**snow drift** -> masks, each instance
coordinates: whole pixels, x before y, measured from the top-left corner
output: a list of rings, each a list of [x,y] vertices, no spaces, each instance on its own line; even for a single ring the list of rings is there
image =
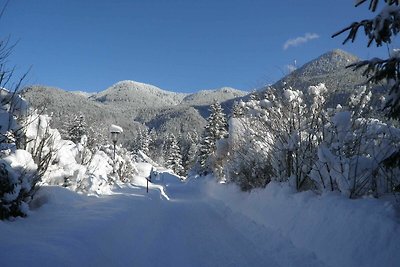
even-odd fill
[[[389,201],[367,198],[355,200],[350,200],[337,193],[326,193],[320,196],[310,191],[297,193],[286,184],[271,183],[264,189],[254,190],[250,193],[240,191],[238,187],[233,185],[220,185],[211,180],[207,185],[206,191],[209,196],[222,202],[233,211],[242,214],[255,222],[280,233],[290,239],[295,246],[304,248],[315,253],[317,257],[330,266],[396,266],[400,261],[400,241],[398,237],[400,233],[397,214],[393,204]]]

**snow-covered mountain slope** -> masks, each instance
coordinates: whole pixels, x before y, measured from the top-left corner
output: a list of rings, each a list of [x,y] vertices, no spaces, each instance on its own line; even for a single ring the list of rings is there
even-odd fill
[[[208,107],[215,100],[220,102],[246,93],[230,88],[203,91],[191,95],[166,91],[154,86],[133,81],[121,81],[101,92],[89,96],[80,92],[69,92],[54,88],[42,86],[31,86],[23,90],[22,94],[34,108],[41,109],[45,106],[48,114],[52,114],[52,127],[62,129],[68,117],[84,114],[88,125],[103,133],[104,137],[108,135],[108,125],[117,124],[127,130],[122,138],[127,142],[132,141],[139,126],[138,123],[143,124],[150,128],[177,135],[181,134],[184,129],[195,131],[200,135],[205,123],[205,119],[208,115]],[[204,105],[195,109],[194,105]]]
[[[279,81],[273,86],[278,87],[286,84],[300,89],[323,82],[324,83],[333,90],[340,89],[342,90],[351,88],[359,84],[363,83],[365,79],[360,72],[355,72],[345,67],[360,60],[359,58],[342,50],[337,49],[337,50],[330,51],[307,63],[292,72]],[[342,86],[345,88],[338,88]]]
[[[138,123],[133,121],[131,114],[109,106],[104,105],[103,103],[91,100],[84,95],[66,91],[56,88],[41,86],[32,86],[24,89],[22,92],[23,97],[29,102],[30,106],[37,109],[41,112],[51,115],[52,119],[51,122],[52,128],[63,129],[65,130],[66,124],[69,120],[81,114],[84,114],[87,124],[97,131],[96,132],[106,136],[108,135],[108,127],[112,124],[116,124],[122,126],[126,131],[123,137],[129,140],[134,135],[134,130],[138,127]]]
[[[95,94],[96,93],[90,93],[82,91],[72,91],[70,92],[76,94],[86,97],[84,98],[88,98]]]
[[[324,83],[328,89],[329,93],[328,101],[328,105],[335,106],[338,104],[345,104],[348,100],[349,95],[353,92],[356,87],[364,84],[367,78],[362,75],[362,70],[354,71],[350,68],[346,68],[347,66],[360,60],[358,57],[339,49],[328,52],[315,59],[310,61],[277,82],[272,86],[276,88],[282,88],[290,86],[298,90],[305,91],[311,86]],[[380,96],[381,87],[376,87],[373,89],[374,93],[374,98],[378,99]],[[373,102],[378,101],[374,99]]]
[[[155,86],[147,84],[134,81],[127,80],[125,81],[121,81],[113,85],[105,90],[94,95],[91,98],[97,101],[109,104],[110,102],[114,102],[114,104],[120,105],[125,103],[138,108],[147,107],[151,108],[156,107],[176,105],[180,103],[187,94],[179,93],[172,92],[163,90]]]
[[[121,81],[103,91],[88,97],[84,95],[41,86],[33,86],[23,92],[24,97],[35,107],[47,106],[48,113],[53,112],[53,127],[60,128],[65,120],[66,114],[73,115],[85,114],[88,122],[92,123],[101,130],[101,124],[105,124],[105,130],[108,125],[114,123],[130,129],[124,134],[127,141],[135,138],[134,131],[137,125],[132,122],[135,121],[155,129],[169,129],[167,131],[177,135],[181,134],[181,129],[192,128],[200,134],[205,124],[205,120],[209,114],[209,105],[216,100],[221,102],[226,113],[230,113],[235,100],[250,98],[245,92],[226,87],[213,90],[205,90],[192,94],[186,94],[170,92],[151,85],[133,81]],[[290,86],[296,89],[305,90],[311,85],[325,83],[330,93],[328,98],[330,105],[334,106],[338,103],[347,102],[349,93],[353,91],[356,86],[363,83],[365,79],[360,72],[354,72],[350,69],[346,69],[347,65],[359,59],[354,56],[341,50],[334,50],[323,55],[299,68],[272,86],[279,88]],[[378,98],[379,94],[374,92],[373,97]],[[261,95],[263,90],[259,90]]]
[[[196,93],[188,95],[183,99],[183,103],[195,106],[208,105],[214,101],[216,100],[219,102],[223,102],[227,100],[232,99],[239,97],[243,97],[249,93],[229,87],[222,87],[222,88],[211,90],[202,90]]]

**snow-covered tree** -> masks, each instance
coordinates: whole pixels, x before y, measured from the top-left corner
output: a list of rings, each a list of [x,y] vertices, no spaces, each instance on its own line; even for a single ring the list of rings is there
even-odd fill
[[[147,128],[140,128],[138,130],[136,139],[134,143],[135,145],[135,150],[140,150],[148,156],[150,151],[149,148],[151,141],[151,137]]]
[[[354,42],[361,28],[368,39],[368,46],[374,43],[379,47],[385,44],[390,44],[400,30],[400,9],[398,0],[384,0],[385,3],[380,12],[373,19],[366,19],[359,22],[354,22],[349,26],[334,34],[333,38],[345,32],[349,32],[343,44],[349,41]],[[358,62],[348,66],[357,69],[364,69],[364,73],[368,78],[368,82],[378,83],[382,82],[387,84],[389,91],[386,101],[385,107],[388,111],[388,116],[395,118],[400,118],[400,54],[398,48],[391,53],[389,57],[385,59],[375,58]],[[377,11],[379,0],[356,0],[356,7],[366,2],[370,2],[369,9],[373,12]]]
[[[364,108],[368,109],[368,104],[371,94],[365,92],[365,87],[361,87],[358,92],[356,91],[350,98],[348,108],[340,107],[330,113],[324,127],[324,137],[318,148],[317,154],[318,158],[313,167],[310,176],[319,191],[331,191],[338,190],[350,198],[354,198],[369,194],[377,196],[390,192],[400,184],[399,173],[400,169],[398,164],[390,166],[388,163],[400,148],[400,129],[378,119],[367,117],[362,117]]]
[[[279,181],[288,182],[298,190],[315,189],[320,192],[328,190],[336,190],[352,198],[368,195],[379,196],[400,188],[400,172],[398,151],[400,150],[400,130],[387,122],[371,117],[370,106],[371,94],[365,86],[356,89],[346,106],[339,106],[334,109],[325,107],[327,88],[322,84],[310,86],[305,93],[288,87],[280,91],[270,88],[266,91],[264,99],[244,102],[245,113],[242,117],[229,119],[229,137],[226,145],[228,152],[220,153],[225,155],[222,166],[227,181],[236,183],[244,190],[265,186],[270,181]]]
[[[4,89],[0,89],[0,100],[1,104],[0,109],[0,196],[0,220],[18,216],[26,216],[29,209],[28,205],[32,198],[37,188],[37,184],[40,180],[41,176],[37,170],[37,166],[33,160],[31,154],[25,150],[17,148],[16,140],[21,138],[25,139],[25,135],[22,130],[22,126],[17,122],[16,118],[22,119],[21,114],[26,108],[26,103],[15,93],[9,92]],[[0,72],[2,71],[3,66],[1,63]]]
[[[26,144],[24,131],[20,123],[25,118],[28,108],[26,101],[19,96],[18,92],[20,85],[24,78],[23,76],[18,83],[13,88],[9,88],[10,84],[10,80],[14,73],[12,69],[8,69],[7,64],[9,54],[10,55],[12,48],[9,44],[8,40],[0,40],[0,220],[18,216],[26,216],[29,209],[28,205],[37,189],[37,184],[40,180],[40,175],[37,171],[37,166],[33,161],[31,154],[21,148]],[[8,90],[4,88],[12,89]]]
[[[199,148],[198,161],[203,173],[210,171],[210,167],[208,163],[209,156],[212,156],[216,149],[216,144],[217,140],[227,137],[228,134],[227,129],[227,123],[225,115],[220,104],[215,101],[210,107],[210,115],[207,120],[207,124],[206,124],[200,144]]]
[[[308,176],[316,156],[315,151],[320,139],[324,113],[322,109],[325,100],[323,96],[326,91],[325,85],[321,84],[317,86],[311,86],[306,94],[309,104],[306,103],[304,93],[289,87],[281,91],[269,87],[264,94],[264,99],[259,100],[253,99],[243,103],[244,116],[230,119],[230,131],[228,141],[228,153],[224,163],[226,179],[239,184],[243,190],[249,190],[255,187],[264,186],[272,180],[279,181],[289,181],[298,190],[308,188],[310,180]]]
[[[181,148],[182,160],[185,171],[187,171],[192,168],[195,163],[199,144],[199,138],[197,133],[193,131],[184,135],[181,139],[181,144],[182,144]]]
[[[149,138],[149,142],[148,146],[149,150],[149,156],[154,156],[157,152],[158,148],[157,145],[157,141],[158,137],[157,132],[155,128],[151,128],[149,132],[148,131]]]
[[[165,153],[167,145],[166,140],[168,138],[162,138],[163,135],[158,136],[160,137],[156,137],[151,139],[150,148],[150,158],[156,162],[161,165],[164,165],[167,159],[166,152]]]
[[[82,136],[86,135],[88,134],[87,125],[84,114],[80,114],[75,116],[74,117],[71,122],[70,120],[68,127],[67,132],[68,137],[67,138],[75,143],[79,143],[81,140]]]
[[[232,111],[231,117],[236,118],[242,117],[243,116],[245,112],[244,111],[244,107],[245,105],[243,101],[241,99],[239,102],[235,102],[233,106]]]
[[[181,175],[185,174],[184,173],[184,169],[182,163],[182,156],[180,151],[180,147],[176,138],[173,134],[170,134],[168,139],[169,147],[168,154],[167,167],[173,170],[176,174]]]
[[[108,175],[108,183],[112,185],[120,182],[124,182],[124,183],[133,181],[135,176],[138,172],[135,166],[134,155],[129,151],[125,148],[120,145],[115,145],[115,159],[114,156],[114,145],[105,145],[99,149],[107,156],[108,164],[112,167],[112,171]]]

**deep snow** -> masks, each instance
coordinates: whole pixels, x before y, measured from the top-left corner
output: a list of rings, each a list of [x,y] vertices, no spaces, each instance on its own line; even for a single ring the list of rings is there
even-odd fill
[[[240,192],[232,186],[222,185],[207,179],[196,179],[183,183],[169,177],[163,187],[154,184],[147,195],[145,187],[125,186],[114,188],[112,195],[98,197],[81,195],[60,187],[45,186],[37,193],[34,203],[35,208],[27,218],[18,218],[14,221],[0,221],[0,250],[1,266],[395,266],[399,261],[399,228],[392,205],[380,200],[361,200],[354,202],[337,195],[326,195],[319,197],[311,193],[295,193],[280,185],[272,184],[264,190],[257,190],[250,194]],[[168,198],[159,193],[162,188]]]

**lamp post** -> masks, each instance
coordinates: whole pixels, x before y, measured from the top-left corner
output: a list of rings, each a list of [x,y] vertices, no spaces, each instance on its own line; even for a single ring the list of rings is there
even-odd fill
[[[119,126],[111,124],[110,129],[111,137],[113,144],[114,151],[113,156],[115,162],[116,154],[116,144],[118,140],[119,135],[123,132],[123,129]]]
[[[115,161],[116,153],[116,144],[118,140],[118,135],[121,133],[117,132],[111,132],[111,137],[113,144],[113,149],[114,149],[113,154],[113,158]]]

